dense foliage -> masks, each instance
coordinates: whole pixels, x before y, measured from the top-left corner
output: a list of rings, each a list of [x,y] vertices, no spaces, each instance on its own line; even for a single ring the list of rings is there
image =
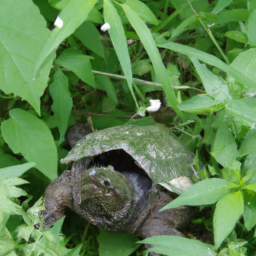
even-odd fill
[[[191,188],[169,204],[166,208],[188,205],[200,206],[200,210],[193,220],[190,229],[184,232],[188,238],[166,236],[149,238],[141,242],[157,245],[153,251],[172,256],[183,255],[216,255],[221,256],[256,255],[256,131],[255,127],[256,121],[256,0],[219,0],[215,1],[199,0],[48,0],[0,0],[0,206],[0,255],[73,255],[128,256],[139,247],[138,238],[98,230],[69,212],[65,222],[62,218],[51,229],[43,230],[39,213],[43,206],[42,195],[47,185],[68,167],[58,163],[67,153],[70,148],[65,141],[66,130],[77,121],[86,122],[94,129],[99,129],[126,124],[143,125],[162,123],[171,129],[198,156],[194,167],[199,169],[199,158],[209,176],[202,175]],[[151,99],[159,99],[162,104],[160,110],[153,112],[146,111]],[[111,28],[104,32],[99,29],[106,22]],[[139,251],[133,254],[141,255]]]

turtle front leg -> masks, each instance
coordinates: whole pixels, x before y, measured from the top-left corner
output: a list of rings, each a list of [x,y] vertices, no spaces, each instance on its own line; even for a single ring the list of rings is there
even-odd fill
[[[64,211],[65,207],[73,208],[72,207],[73,201],[72,197],[72,193],[70,185],[70,177],[71,175],[70,170],[66,170],[56,179],[51,183],[50,183],[46,189],[45,194],[45,210],[43,211],[44,221],[43,227],[45,229],[51,226],[59,219],[63,216],[64,216]]]

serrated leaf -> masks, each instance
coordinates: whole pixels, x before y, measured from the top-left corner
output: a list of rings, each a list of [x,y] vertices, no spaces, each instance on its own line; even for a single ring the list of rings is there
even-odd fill
[[[126,39],[123,26],[121,20],[121,19],[117,11],[110,0],[104,0],[104,19],[107,24],[108,22],[111,28],[108,31],[110,35],[112,42],[123,71],[125,75],[129,89],[131,93],[137,107],[138,107],[138,104],[135,96],[134,93],[132,85],[132,76],[131,63],[128,48]]]
[[[194,96],[178,105],[178,108],[183,111],[190,113],[201,114],[207,112],[212,112],[217,110],[225,106],[225,104],[220,102],[221,101],[216,101],[212,100],[209,96],[203,95],[201,96]]]
[[[46,27],[46,23],[44,19],[40,14],[39,10],[36,5],[34,5],[32,1],[6,0],[1,0],[0,17],[0,57],[0,89],[7,94],[13,93],[15,96],[19,96],[30,103],[40,115],[40,99],[47,85],[48,76],[52,63],[53,55],[51,55],[42,69],[39,78],[33,81],[34,74],[33,72],[35,64],[43,48],[46,41],[49,36],[50,32]]]
[[[230,130],[229,131],[229,126],[228,122],[223,122],[220,126],[216,134],[214,143],[213,145],[211,154],[212,154],[218,163],[219,163],[226,168],[228,168],[233,165],[232,164],[235,159],[239,156],[239,154],[237,150],[237,145],[233,136]]]
[[[188,46],[171,42],[167,42],[169,43],[162,44],[158,44],[159,47],[169,49],[180,53],[188,56],[189,57],[193,57],[204,62],[214,66],[226,72],[235,79],[242,84],[251,88],[256,88],[256,83],[254,82],[255,80],[250,79],[249,76],[244,75],[240,70],[228,65],[223,62],[218,58],[212,55],[207,53]]]
[[[138,238],[133,236],[129,236],[125,234],[116,232],[110,232],[102,230],[101,230],[99,235],[97,239],[99,243],[99,252],[100,256],[127,256],[132,254],[132,252],[136,250],[140,245],[136,243],[138,240]]]
[[[36,165],[35,163],[25,163],[27,164],[23,164],[9,167],[3,168],[0,169],[0,181],[10,178],[22,176],[21,175],[24,173],[28,170]],[[5,128],[1,128],[2,131]],[[3,131],[2,132],[3,134]]]
[[[149,23],[154,25],[158,25],[159,23],[158,19],[156,17],[146,4],[140,1],[136,0],[126,0],[126,2],[125,3],[133,10],[145,21]]]
[[[177,106],[178,102],[171,84],[165,67],[163,63],[157,47],[151,33],[148,28],[145,24],[135,12],[127,5],[123,3],[122,7],[130,23],[138,35],[153,65],[155,73],[159,81],[163,85],[163,89],[166,95],[169,102],[174,110],[180,118],[185,120],[183,113],[179,110]]]
[[[228,88],[226,83],[219,77],[214,74],[204,65],[200,63],[197,59],[192,57],[191,60],[195,66],[196,70],[199,75],[201,79],[205,89],[208,95],[212,97],[217,101],[221,101],[222,102],[227,99],[230,99],[231,97],[229,94]]]
[[[7,120],[2,123],[1,128],[2,134],[5,140],[14,153],[22,153],[27,160],[36,163],[36,168],[42,172],[45,175],[52,180],[57,177],[57,152],[55,143],[51,133],[49,129],[44,122],[39,119],[31,114],[23,110],[19,109],[13,109],[9,112],[11,117],[9,120]]]
[[[152,251],[166,255],[171,256],[183,256],[187,255],[196,256],[216,256],[216,251],[215,253],[212,247],[214,247],[212,245],[200,242],[201,241],[186,238],[177,236],[166,236],[163,235],[159,236],[147,238],[141,241],[138,242],[141,243],[157,245],[159,247],[155,247],[148,250],[148,251]]]
[[[68,127],[68,121],[70,116],[73,103],[72,99],[70,95],[68,80],[66,76],[59,70],[57,70],[54,75],[53,79],[53,83],[49,86],[50,93],[51,95],[53,100],[52,109],[57,122],[58,130],[59,128],[60,137],[58,143],[59,146],[64,140],[65,134]]]
[[[237,99],[231,100],[226,103],[226,110],[229,115],[233,117],[233,119],[243,125],[248,126],[252,128],[254,128],[256,124],[256,117],[255,113],[256,103],[256,98],[244,98],[242,99]]]
[[[219,247],[223,241],[229,234],[232,231],[240,217],[243,213],[244,209],[244,205],[243,198],[241,191],[237,191],[237,192],[229,194],[219,200],[216,206],[216,210],[215,210],[213,222],[214,230],[214,239],[216,248],[220,248]]]
[[[103,58],[105,57],[102,41],[100,40],[100,36],[101,36],[99,32],[96,28],[94,24],[88,21],[85,21],[82,25],[78,27],[78,29],[72,34],[76,37],[89,49]]]
[[[81,80],[90,85],[95,88],[94,78],[92,73],[92,69],[90,61],[93,58],[91,57],[83,54],[78,50],[70,48],[61,53],[61,54],[56,61],[57,64],[64,67],[69,69],[75,73]]]
[[[52,31],[48,39],[45,43],[43,48],[37,60],[34,71],[34,77],[37,77],[40,68],[42,68],[52,52],[55,51],[62,41],[74,32],[86,19],[88,15],[98,0],[73,0],[68,3],[60,13],[58,17],[62,20],[63,24],[60,28],[56,26]]]
[[[239,149],[240,157],[241,157],[250,153],[256,150],[256,129],[251,129],[246,135],[244,138],[243,142],[242,142],[240,147]]]
[[[195,184],[192,186],[178,197],[161,209],[161,211],[171,208],[177,207],[183,205],[188,205],[192,206],[199,205],[207,205],[212,204],[216,202],[221,198],[231,192],[231,190],[230,186],[232,183],[225,181],[227,180],[215,178],[210,178],[212,179],[207,179],[199,182]]]

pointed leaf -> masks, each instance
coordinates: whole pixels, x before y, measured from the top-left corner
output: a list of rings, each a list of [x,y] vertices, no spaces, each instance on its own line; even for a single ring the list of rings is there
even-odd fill
[[[237,145],[233,136],[229,128],[228,122],[223,122],[220,126],[217,132],[212,150],[212,154],[217,161],[218,162],[223,166],[226,168],[228,168],[233,165],[232,164],[235,159],[239,156],[239,154],[237,150]]]
[[[166,95],[169,102],[174,110],[180,118],[185,120],[184,116],[177,106],[178,103],[173,89],[168,76],[167,72],[155,43],[155,42],[148,28],[138,15],[127,5],[123,3],[122,7],[130,23],[138,35],[149,56],[154,68],[157,77],[159,81],[163,85],[163,89]]]
[[[186,238],[177,236],[170,236],[160,235],[162,236],[150,237],[138,242],[139,243],[158,245],[159,246],[148,250],[149,251],[154,251],[165,255],[176,256],[194,255],[199,256],[215,256],[216,254],[213,249],[213,246],[205,243],[199,242],[201,241]]]
[[[218,13],[226,7],[233,1],[231,0],[218,0],[217,3],[213,9],[212,12],[213,13],[217,14]]]
[[[228,236],[235,226],[240,217],[243,213],[244,209],[244,205],[243,198],[241,191],[238,191],[234,193],[231,193],[227,195],[218,201],[214,215],[213,223],[214,229],[214,236],[215,246],[218,248],[226,237]]]
[[[240,147],[239,149],[240,157],[241,157],[250,153],[256,150],[256,129],[251,129],[246,135],[244,138],[243,142],[242,142]]]
[[[225,33],[224,36],[225,36],[236,41],[241,43],[248,44],[248,38],[246,34],[240,31],[229,31]]]
[[[135,103],[138,108],[138,104],[133,91],[132,82],[132,76],[131,63],[126,39],[123,26],[121,20],[121,19],[115,8],[110,0],[104,0],[104,19],[107,24],[108,22],[111,28],[108,31],[110,35],[113,45],[119,60],[123,71],[127,80],[128,86],[135,102]]]
[[[192,57],[191,60],[195,66],[196,70],[199,75],[201,79],[205,89],[208,95],[214,98],[214,99],[222,102],[227,99],[230,99],[231,97],[229,93],[227,85],[224,81],[224,80],[214,74],[204,65],[200,63],[197,59]]]
[[[216,202],[221,198],[227,194],[230,193],[231,189],[230,187],[231,183],[223,179],[213,178],[209,179],[207,179],[199,182],[195,184],[192,186],[178,197],[161,209],[161,211],[167,209],[177,207],[183,205],[189,205],[193,206],[198,205],[207,205],[212,204]]]
[[[64,140],[65,134],[68,127],[68,121],[70,116],[73,103],[71,96],[70,96],[68,80],[66,76],[59,70],[57,70],[54,75],[53,82],[50,86],[49,89],[50,89],[50,93],[53,99],[52,109],[57,122],[57,125],[59,130],[60,136],[58,144],[61,144]]]
[[[50,36],[46,42],[42,50],[38,59],[37,60],[34,72],[34,76],[37,77],[38,72],[40,68],[42,68],[52,52],[55,51],[62,41],[74,32],[86,19],[91,10],[94,6],[98,0],[71,0],[64,8],[61,12],[58,17],[63,23],[63,25],[59,27],[57,26],[52,30]]]
[[[31,114],[23,110],[19,109],[14,109],[9,112],[11,117],[10,119],[3,122],[1,126],[2,135],[7,143],[14,153],[22,153],[28,161],[36,163],[36,168],[52,180],[57,177],[57,152],[55,143],[51,133],[49,129],[44,122],[39,119]]]
[[[248,20],[248,27],[247,34],[249,41],[250,47],[255,47],[256,45],[256,35],[255,31],[256,15],[256,9],[254,9],[251,13]]]
[[[256,84],[253,79],[241,73],[240,70],[232,67],[228,65],[223,62],[218,58],[212,55],[196,49],[192,47],[184,45],[171,42],[167,42],[169,43],[162,44],[158,44],[159,47],[169,49],[191,57],[193,57],[204,62],[219,68],[220,69],[226,72],[242,84],[251,88],[256,88]]]
[[[244,191],[243,195],[244,197],[244,211],[243,216],[244,220],[244,224],[247,230],[249,231],[255,226],[256,222],[256,200],[255,193]]]
[[[35,163],[27,163],[19,165],[3,168],[0,169],[0,181],[10,178],[22,176],[21,175],[24,173],[28,170],[36,165]],[[2,127],[1,129],[3,129]]]
[[[0,57],[0,89],[6,94],[12,93],[16,96],[28,101],[40,115],[40,99],[47,85],[48,77],[52,63],[53,55],[50,56],[48,61],[41,71],[40,76],[37,80],[33,80],[34,75],[33,70],[36,62],[50,33],[50,31],[46,29],[46,23],[44,19],[40,14],[39,10],[36,5],[33,4],[33,1],[23,1],[15,0],[11,1],[7,0],[1,0],[0,17]]]

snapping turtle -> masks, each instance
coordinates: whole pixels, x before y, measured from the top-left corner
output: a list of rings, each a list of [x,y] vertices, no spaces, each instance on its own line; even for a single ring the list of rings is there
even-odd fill
[[[138,235],[144,238],[157,235],[182,235],[177,229],[186,224],[190,218],[191,209],[184,206],[159,212],[162,207],[172,200],[168,193],[162,192],[158,183],[173,181],[174,186],[181,177],[191,177],[194,173],[191,167],[195,155],[191,152],[163,126],[154,125],[145,127],[133,126],[122,126],[110,128],[92,133],[81,139],[61,162],[67,164],[73,162],[71,170],[67,170],[47,187],[45,195],[44,227],[47,228],[64,215],[64,208],[68,207],[101,229]]]

